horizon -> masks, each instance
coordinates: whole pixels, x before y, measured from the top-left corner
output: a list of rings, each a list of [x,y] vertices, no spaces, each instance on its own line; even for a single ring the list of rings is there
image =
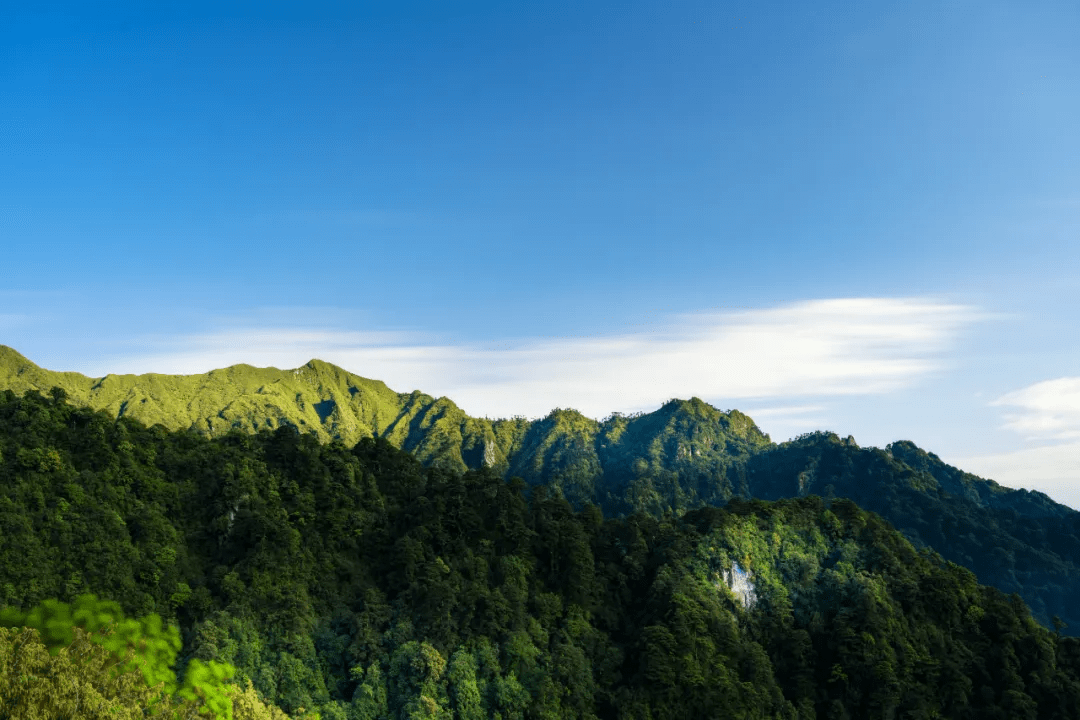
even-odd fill
[[[776,441],[821,428],[875,447],[904,437],[968,472],[1080,507],[1080,339],[1068,331],[1080,318],[1080,95],[1080,6],[1059,0],[1039,4],[918,1],[872,6],[686,2],[676,7],[606,2],[521,7],[420,1],[378,7],[335,2],[154,5],[121,2],[94,9],[73,2],[13,8],[0,32],[0,128],[0,235],[9,269],[0,285],[0,340],[43,368],[100,374],[196,374],[237,364],[283,367],[314,357],[395,388],[448,397],[474,417],[573,406],[584,414],[644,411],[664,398],[697,396],[715,407],[739,407]]]

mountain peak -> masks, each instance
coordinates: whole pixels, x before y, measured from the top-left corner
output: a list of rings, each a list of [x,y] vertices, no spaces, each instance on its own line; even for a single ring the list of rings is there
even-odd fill
[[[313,358],[296,370],[307,368],[312,371],[317,375],[338,379],[342,379],[348,377],[357,377],[344,368],[317,358]]]
[[[12,348],[8,346],[0,344],[0,366],[31,366],[37,369],[37,366],[31,361]]]

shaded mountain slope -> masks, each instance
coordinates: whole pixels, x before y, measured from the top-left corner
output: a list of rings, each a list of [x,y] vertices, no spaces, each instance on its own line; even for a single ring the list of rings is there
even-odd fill
[[[1054,502],[1042,493],[1007,488],[956,469],[905,441],[891,444],[885,449],[860,447],[831,433],[813,433],[754,455],[745,465],[752,496],[766,500],[813,495],[849,498],[884,517],[917,547],[930,546],[947,559],[971,570],[983,582],[1023,597],[1038,620],[1048,627],[1054,614],[1069,624],[1071,635],[1080,631],[1080,559],[1080,513]]]

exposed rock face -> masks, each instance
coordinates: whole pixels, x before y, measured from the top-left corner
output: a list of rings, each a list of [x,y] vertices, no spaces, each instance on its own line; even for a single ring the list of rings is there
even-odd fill
[[[752,609],[757,599],[751,573],[742,569],[737,562],[733,562],[732,569],[724,571],[724,581],[745,609]]]

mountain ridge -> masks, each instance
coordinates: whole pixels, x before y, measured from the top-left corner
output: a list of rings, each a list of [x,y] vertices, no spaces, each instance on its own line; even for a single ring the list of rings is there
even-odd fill
[[[720,487],[720,493],[697,490],[688,501],[673,490],[672,502],[651,501],[657,510],[681,511],[696,498],[725,502],[733,495],[751,496],[753,488],[733,466],[764,450],[776,450],[796,441],[777,444],[749,417],[737,409],[724,412],[695,397],[688,400],[672,399],[651,413],[617,414],[596,421],[571,408],[556,408],[543,418],[528,420],[521,416],[497,419],[470,417],[448,397],[436,398],[419,390],[397,393],[381,381],[360,376],[316,358],[293,370],[238,364],[198,374],[109,374],[95,379],[78,373],[45,370],[8,346],[0,345],[0,390],[48,392],[53,386],[63,389],[72,402],[119,417],[131,417],[149,426],[159,423],[172,430],[188,429],[213,438],[234,430],[256,432],[290,425],[325,442],[337,440],[351,446],[364,437],[381,437],[412,454],[424,464],[457,471],[489,466],[507,477],[520,476],[530,484],[551,483],[575,505],[591,502],[605,504],[604,477],[623,489],[641,477],[653,478],[672,472]],[[930,492],[944,491],[982,506],[1013,509],[1024,515],[1062,517],[1077,512],[1037,491],[1010,488],[951,466],[909,441],[899,440],[882,449],[885,454],[922,474],[921,489]],[[799,436],[835,435],[821,430]],[[844,442],[858,449],[850,435]]]
[[[558,408],[537,421],[517,417],[492,420],[469,416],[448,397],[437,398],[417,390],[410,393],[396,393],[381,381],[365,378],[315,358],[296,369],[258,368],[248,365],[235,365],[196,375],[130,374],[90,378],[79,373],[44,370],[11,348],[0,346],[0,387],[20,394],[29,390],[48,392],[53,386],[62,388],[73,402],[120,417],[131,417],[148,425],[161,424],[172,430],[190,429],[213,438],[236,428],[248,432],[291,425],[326,442],[339,440],[351,446],[364,437],[382,437],[411,453],[425,464],[458,471],[486,466],[536,482],[548,472],[545,464],[536,462],[536,451],[549,457],[580,460],[582,467],[556,470],[571,485],[608,459],[627,468],[633,464],[620,450],[622,436],[640,440],[646,428],[653,434],[646,466],[664,465],[664,447],[654,446],[665,422],[679,424],[678,411],[716,427],[700,433],[696,448],[682,448],[689,458],[735,454],[772,442],[749,417],[736,410],[724,414],[695,397],[688,401],[672,400],[653,413],[626,416],[615,413],[603,422],[590,419],[575,410]],[[575,503],[587,500],[588,488],[573,488]],[[704,448],[706,438],[716,440],[717,448]],[[577,440],[569,443],[564,433],[576,434]]]
[[[648,470],[673,469],[673,465],[706,467],[720,454],[739,456],[746,451],[780,447],[748,416],[736,409],[723,412],[695,397],[688,400],[671,399],[655,411],[630,415],[614,413],[604,420],[593,420],[570,408],[556,408],[543,418],[528,421],[523,417],[492,419],[471,417],[446,396],[436,398],[417,389],[409,393],[396,392],[381,381],[360,376],[315,357],[294,370],[238,364],[193,375],[147,374],[110,374],[94,379],[79,373],[45,370],[8,346],[0,345],[0,390],[48,392],[53,386],[62,388],[74,403],[174,429],[190,429],[211,437],[236,429],[252,432],[291,425],[326,442],[339,440],[350,446],[363,437],[382,437],[415,455],[422,463],[459,471],[488,466],[508,475],[518,475],[533,484],[543,481],[548,464],[536,462],[537,451],[557,458],[575,454],[598,473],[610,469],[633,474],[635,458],[626,457],[626,436],[643,442],[650,432]],[[998,503],[1003,494],[1022,492],[1030,508],[1023,514],[1061,516],[1067,508],[1040,492],[1009,488],[951,466],[907,440],[891,443],[902,462],[931,476],[936,485],[979,504]],[[686,444],[675,443],[673,455],[663,447],[663,421],[676,424],[694,437]],[[746,447],[707,447],[730,437],[744,442]],[[577,444],[560,441],[559,433],[577,434]],[[680,421],[679,411],[700,423]],[[710,425],[725,432],[709,433]],[[537,433],[537,427],[555,431]],[[592,437],[587,443],[583,431]]]

